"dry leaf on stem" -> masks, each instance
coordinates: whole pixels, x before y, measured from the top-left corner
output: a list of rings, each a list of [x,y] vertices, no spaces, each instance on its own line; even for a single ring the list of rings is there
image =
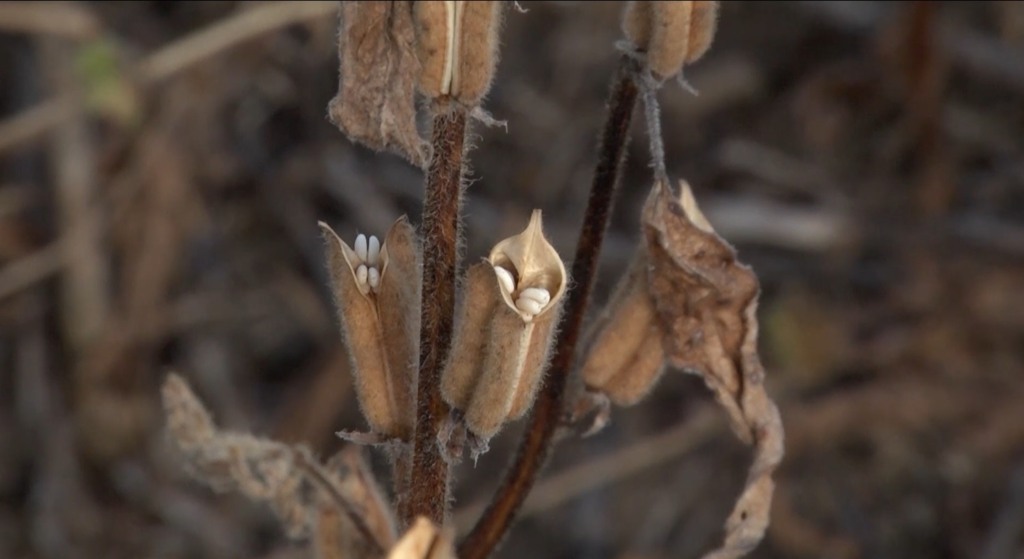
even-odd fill
[[[644,210],[643,223],[645,244],[650,260],[648,270],[649,288],[662,329],[664,346],[669,361],[673,366],[697,373],[702,377],[729,415],[734,432],[745,442],[755,446],[755,456],[744,489],[727,521],[725,541],[722,547],[706,556],[717,559],[739,557],[754,548],[762,538],[769,521],[771,499],[774,486],[771,475],[783,457],[783,430],[778,410],[765,391],[764,382],[765,374],[757,350],[758,325],[756,315],[759,286],[752,270],[737,261],[735,250],[716,234],[697,206],[688,184],[681,182],[682,197],[676,199],[666,184],[655,183]]]
[[[168,375],[162,389],[168,434],[186,461],[186,467],[193,476],[219,491],[236,491],[254,500],[268,503],[291,538],[304,538],[313,534],[318,539],[347,540],[341,534],[329,534],[330,529],[317,523],[330,520],[331,514],[323,510],[325,504],[343,512],[358,535],[359,547],[367,547],[376,554],[390,547],[394,540],[394,522],[374,482],[351,465],[351,459],[343,458],[347,467],[335,472],[317,463],[305,448],[291,446],[246,434],[218,431],[206,409],[180,376]]]

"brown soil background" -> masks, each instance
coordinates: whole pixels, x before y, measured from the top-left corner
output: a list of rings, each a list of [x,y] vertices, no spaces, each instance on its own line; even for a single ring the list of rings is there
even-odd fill
[[[203,29],[231,22],[251,31],[253,3],[148,3],[0,4],[0,550],[0,558],[302,558],[305,549],[286,541],[267,511],[234,495],[216,495],[185,475],[162,435],[157,386],[169,369],[185,374],[224,426],[311,445],[322,456],[340,447],[333,431],[362,428],[330,302],[317,220],[328,221],[342,236],[382,232],[402,213],[419,222],[421,174],[398,158],[355,147],[326,121],[326,107],[337,86],[336,17],[332,5],[287,26],[288,9],[269,17],[271,31],[218,46],[236,28]],[[670,175],[689,180],[711,221],[762,279],[761,348],[789,439],[769,533],[752,557],[1017,558],[1024,552],[1024,3],[724,3],[716,44],[686,75],[699,97],[669,84],[660,94]],[[642,405],[614,413],[612,426],[593,438],[562,443],[500,557],[694,558],[715,543],[750,461],[697,378],[671,371]],[[544,210],[546,227],[562,255],[571,255],[590,179],[606,89],[615,61],[621,3],[523,2],[528,13],[507,13],[499,74],[485,107],[509,129],[476,127],[465,223],[466,262],[524,226],[532,207]],[[650,184],[645,132],[638,117],[597,291],[603,302],[637,243],[639,208]],[[456,519],[464,530],[496,484],[522,425],[509,427],[479,462],[458,468]]]

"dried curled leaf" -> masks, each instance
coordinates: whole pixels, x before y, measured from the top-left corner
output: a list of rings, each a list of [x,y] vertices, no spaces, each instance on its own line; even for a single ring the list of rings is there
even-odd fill
[[[410,1],[382,1],[378,2],[342,2],[339,47],[340,70],[338,93],[329,104],[329,117],[349,138],[375,150],[389,150],[401,155],[421,168],[427,163],[427,146],[416,129],[415,87],[420,68],[416,54],[416,40]]]
[[[698,208],[688,184],[681,182],[682,196],[678,201],[671,194],[668,186],[658,182],[653,188],[644,210],[643,221],[645,246],[650,259],[648,271],[649,288],[662,329],[665,352],[671,365],[700,374],[729,415],[734,432],[745,442],[755,446],[755,456],[745,487],[726,524],[726,537],[722,547],[706,556],[718,559],[738,557],[750,551],[760,542],[768,525],[771,499],[774,486],[771,475],[783,457],[783,428],[778,410],[767,394],[764,385],[765,374],[757,350],[758,325],[756,315],[759,286],[752,270],[737,261],[735,250],[716,234]]]
[[[387,549],[395,539],[393,518],[374,481],[365,471],[351,465],[352,458],[344,457],[348,468],[328,469],[314,460],[308,450],[245,434],[218,431],[205,408],[181,377],[173,374],[168,376],[162,388],[162,397],[167,419],[168,434],[181,453],[191,474],[218,491],[236,491],[254,500],[266,502],[280,520],[289,536],[300,539],[314,534],[317,539],[346,539],[324,522],[330,522],[332,511],[344,510],[349,522],[359,527],[354,539],[374,550]]]

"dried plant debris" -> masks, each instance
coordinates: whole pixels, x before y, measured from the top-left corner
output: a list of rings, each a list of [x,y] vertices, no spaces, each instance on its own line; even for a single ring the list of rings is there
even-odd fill
[[[447,403],[460,412],[470,432],[484,444],[508,421],[522,417],[531,407],[548,360],[551,344],[567,283],[567,275],[560,257],[543,235],[540,211],[534,211],[529,225],[521,234],[508,238],[494,247],[487,261],[470,267],[465,283],[465,295],[458,311],[455,338],[442,379],[442,393]]]
[[[373,432],[386,438],[409,440],[414,426],[419,342],[421,277],[418,244],[414,228],[403,216],[393,224],[382,244],[375,236],[358,235],[352,248],[324,223],[319,224],[326,243],[330,276],[340,323],[352,362],[356,393],[363,413]]]
[[[445,529],[440,529],[425,517],[418,517],[409,529],[387,555],[387,559],[455,559],[454,541],[452,531]]]
[[[490,88],[498,59],[498,35],[504,7],[502,2],[494,1],[461,2],[430,0],[415,2],[413,8],[420,65],[419,90],[429,98],[449,97],[467,106],[477,106]]]
[[[424,167],[427,161],[427,145],[416,129],[415,87],[420,68],[416,53],[416,40],[412,15],[412,3],[408,1],[382,1],[378,2],[342,2],[339,44],[340,73],[338,95],[329,103],[329,117],[349,138],[375,150],[389,150],[401,155],[417,166]]]
[[[673,197],[667,185],[656,183],[645,206],[643,217],[644,240],[650,261],[647,271],[650,291],[662,332],[666,355],[673,366],[700,374],[729,415],[734,432],[745,442],[755,446],[755,457],[744,489],[726,524],[726,536],[723,546],[707,556],[718,558],[737,557],[751,550],[762,538],[769,522],[770,504],[774,485],[771,475],[783,457],[783,430],[779,412],[765,390],[765,373],[757,351],[758,327],[756,312],[759,287],[753,272],[737,261],[735,250],[716,234],[697,206],[688,184],[681,182],[681,198]]]
[[[346,467],[333,469],[322,466],[312,458],[308,450],[245,434],[218,431],[206,409],[181,377],[171,374],[165,381],[162,391],[169,435],[186,461],[186,467],[192,475],[218,491],[236,491],[254,500],[268,503],[290,537],[347,542],[354,547],[370,549],[377,553],[389,548],[394,541],[394,523],[376,485],[363,466],[357,466],[349,455],[339,459]],[[336,527],[325,523],[334,521],[340,522]]]
[[[622,20],[623,31],[636,49],[646,54],[646,65],[655,79],[663,81],[679,74],[685,64],[693,63],[705,54],[712,42],[717,24],[718,2],[702,0],[696,1],[632,1],[628,2]]]
[[[591,393],[604,394],[615,404],[631,406],[647,394],[656,382],[665,363],[701,375],[729,416],[731,426],[740,439],[755,446],[755,459],[744,490],[727,523],[725,545],[709,557],[737,557],[753,548],[761,540],[768,523],[773,483],[771,475],[783,456],[783,432],[779,412],[764,390],[764,371],[757,352],[756,310],[759,287],[752,270],[737,261],[734,249],[718,236],[699,209],[688,184],[681,182],[681,196],[677,200],[666,185],[656,182],[643,212],[644,246],[623,278],[600,322],[583,363],[581,375]]]

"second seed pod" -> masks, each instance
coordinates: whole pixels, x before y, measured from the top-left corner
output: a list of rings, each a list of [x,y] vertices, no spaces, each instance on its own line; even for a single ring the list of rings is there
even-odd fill
[[[494,247],[487,261],[471,267],[467,274],[453,345],[442,379],[442,394],[450,406],[461,411],[468,430],[485,441],[493,436],[505,422],[523,417],[532,404],[548,359],[552,340],[567,282],[566,271],[557,253],[543,235],[540,211],[535,211],[528,226],[521,234],[508,238]]]
[[[374,433],[407,440],[412,434],[415,419],[420,313],[420,275],[416,235],[411,225],[405,217],[396,221],[381,244],[375,237],[358,236],[354,248],[343,241],[326,224],[320,223],[327,246],[330,276],[340,323],[350,355],[356,393],[364,416]]]

